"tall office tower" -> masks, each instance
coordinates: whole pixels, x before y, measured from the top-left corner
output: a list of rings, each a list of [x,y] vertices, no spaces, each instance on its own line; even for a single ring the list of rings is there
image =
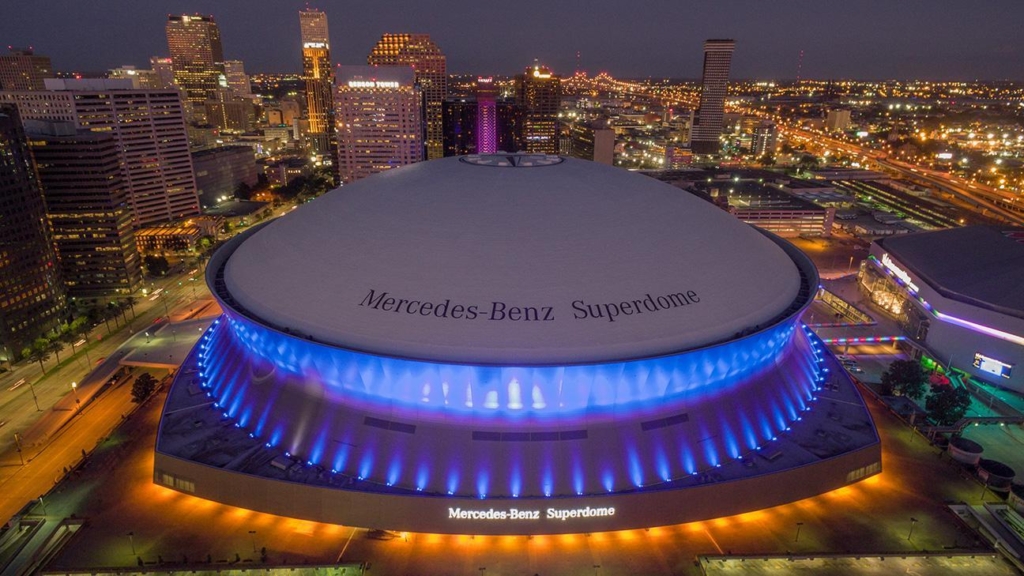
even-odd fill
[[[244,69],[244,63],[239,60],[230,60],[224,62],[224,71],[227,87],[233,91],[235,95],[249,98],[252,94],[250,80]]]
[[[250,131],[255,120],[255,109],[252,99],[237,95],[232,89],[221,89],[210,99],[205,104],[208,124],[222,130],[233,132],[245,132]]]
[[[477,152],[483,154],[494,153],[498,150],[497,145],[497,105],[496,100],[498,92],[492,77],[478,77],[476,90],[477,102],[476,131],[476,146]]]
[[[346,183],[383,171],[423,160],[422,93],[416,83],[414,70],[408,66],[343,66],[338,69],[335,109],[338,133],[338,163],[341,180]]]
[[[41,92],[0,92],[0,102],[17,104],[22,118],[38,120],[64,120],[74,122],[77,129],[111,133],[117,141],[121,156],[122,179],[127,185],[135,226],[145,226],[199,214],[199,205],[192,167],[182,101],[178,90],[137,90],[126,80],[98,79],[65,80],[49,79],[46,84],[49,90]]]
[[[25,125],[43,194],[47,218],[60,265],[61,273],[68,295],[76,298],[95,299],[132,293],[142,285],[142,272],[134,235],[128,189],[122,178],[118,142],[112,133],[77,130],[73,122],[26,120]]]
[[[695,154],[714,154],[720,152],[720,136],[722,131],[725,102],[732,56],[735,46],[735,41],[730,39],[711,39],[704,42],[704,58],[700,101],[695,124],[691,132],[691,148]]]
[[[559,125],[558,114],[561,98],[561,84],[560,77],[552,73],[550,69],[535,62],[533,66],[527,68],[524,73],[516,76],[516,100],[523,110],[523,122],[522,135],[525,152],[555,154],[558,150]]]
[[[161,89],[162,82],[157,74],[152,70],[137,69],[135,66],[126,65],[118,68],[108,70],[107,77],[113,79],[126,79],[132,81],[134,87],[142,89]]]
[[[510,100],[503,99],[486,100],[482,107],[478,98],[467,98],[449,97],[443,101],[443,150],[446,157],[450,156],[485,153],[485,145],[491,146],[491,153],[499,151],[515,152],[522,149],[520,133],[523,115],[520,107]],[[493,113],[493,121],[485,123],[481,129],[480,114]],[[493,130],[493,134],[481,139],[480,130]],[[484,98],[489,98],[485,93]]]
[[[169,15],[166,30],[169,52],[172,60],[175,82],[184,92],[185,100],[191,104],[193,118],[196,123],[206,123],[204,104],[207,100],[215,97],[215,92],[222,87],[221,83],[224,74],[223,51],[219,29],[212,16]]]
[[[424,107],[426,154],[427,160],[443,157],[442,103],[447,94],[446,58],[427,34],[384,34],[367,58],[370,65],[403,65],[412,66],[415,71],[415,81],[424,94],[425,103]]]
[[[17,49],[9,46],[9,55],[0,55],[0,90],[45,90],[43,79],[54,76],[49,56],[35,55],[31,48],[25,49]]]
[[[479,116],[481,111],[478,103],[475,99],[469,98],[448,97],[443,101],[442,108],[443,142],[443,151],[445,157],[480,153]]]
[[[315,153],[332,157],[334,135],[333,128],[333,75],[330,58],[328,24],[326,14],[316,9],[307,9],[299,11],[303,62],[303,76],[305,81],[307,105],[307,116],[309,124],[308,134],[310,149]]]
[[[851,116],[851,111],[844,109],[832,109],[827,112],[824,125],[827,132],[839,132],[847,130],[852,125]]]
[[[43,198],[16,106],[0,104],[0,326],[0,356],[9,359],[21,356],[21,351],[36,338],[58,325],[63,320],[66,310],[66,298],[60,281],[57,263],[46,222]]]
[[[174,80],[173,62],[171,58],[153,56],[150,60],[152,69],[158,78],[159,84],[158,89],[170,89],[176,87]]]
[[[777,128],[774,122],[763,120],[753,129],[753,134],[751,142],[751,152],[755,157],[760,158],[766,156],[774,156],[777,142]]]
[[[586,121],[582,120],[570,124],[568,128],[568,146],[567,155],[609,165],[614,165],[614,157],[615,135],[613,130],[607,127],[607,121],[603,120]]]

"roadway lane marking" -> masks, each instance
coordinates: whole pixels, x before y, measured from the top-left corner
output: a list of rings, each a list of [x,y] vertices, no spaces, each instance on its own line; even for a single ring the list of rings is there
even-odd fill
[[[704,532],[713,544],[720,554],[724,554],[724,552],[717,542],[707,529],[704,529]]]
[[[341,560],[349,545],[357,529],[357,528],[353,527],[350,533],[349,537],[341,551],[338,556],[335,563],[340,565]]]

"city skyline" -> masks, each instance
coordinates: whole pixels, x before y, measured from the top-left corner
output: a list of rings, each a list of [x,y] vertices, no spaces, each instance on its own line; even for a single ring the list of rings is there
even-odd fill
[[[924,12],[910,5],[866,1],[826,7],[804,1],[767,5],[745,1],[724,2],[712,7],[662,2],[647,2],[633,19],[623,19],[610,2],[590,2],[585,13],[570,6],[525,5],[514,13],[468,3],[446,5],[444,10],[411,2],[394,2],[389,10],[372,9],[368,3],[310,5],[330,14],[358,14],[359,18],[341,18],[333,27],[333,62],[344,64],[360,63],[382,33],[404,30],[430,34],[449,58],[449,70],[454,73],[513,74],[535,57],[565,76],[579,67],[593,74],[604,71],[617,76],[697,78],[700,70],[699,47],[706,37],[734,37],[745,47],[735,60],[733,78],[811,78],[889,79],[898,78],[984,80],[1023,79],[1018,63],[1023,49],[1013,42],[1014,14],[1024,14],[1021,4],[1003,0],[968,7],[941,0]],[[151,56],[166,54],[162,31],[168,13],[212,14],[222,29],[227,58],[243,60],[251,72],[299,72],[302,54],[293,13],[306,5],[299,2],[257,2],[241,5],[197,0],[188,3],[162,2],[138,4],[119,1],[104,4],[104,9],[64,2],[37,4],[21,3],[6,7],[0,38],[10,46],[33,46],[38,54],[50,55],[55,70],[92,73],[127,64],[144,67]],[[545,15],[522,27],[515,16],[522,13]],[[631,49],[626,51],[616,38],[629,41]]]

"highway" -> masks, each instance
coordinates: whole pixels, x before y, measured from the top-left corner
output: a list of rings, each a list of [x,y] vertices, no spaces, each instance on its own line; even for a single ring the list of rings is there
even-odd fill
[[[904,179],[931,188],[964,201],[967,205],[985,216],[993,217],[1017,225],[1024,225],[1024,207],[1018,204],[1017,197],[1007,192],[998,190],[985,185],[967,181],[948,174],[892,159],[882,152],[865,148],[833,138],[822,133],[786,126],[781,132],[816,146],[840,151],[863,158],[868,167],[895,174]]]
[[[61,352],[59,366],[55,366],[56,358],[44,362],[46,373],[42,372],[38,362],[23,362],[10,371],[0,374],[0,455],[4,454],[14,445],[14,433],[27,434],[39,419],[54,409],[66,397],[72,395],[71,382],[79,383],[78,394],[89,395],[92,380],[87,380],[86,376],[117,351],[120,346],[134,334],[158,322],[165,322],[167,311],[179,309],[187,313],[189,306],[198,308],[203,298],[209,297],[209,292],[197,271],[196,281],[190,282],[188,273],[161,278],[150,283],[150,296],[138,295],[134,313],[129,309],[125,314],[129,320],[128,325],[119,320],[120,327],[110,320],[111,333],[102,323],[90,332],[85,346],[78,346],[74,355],[70,347]],[[151,294],[157,290],[161,290],[155,298]],[[7,463],[1,455],[0,464]]]
[[[73,419],[43,445],[24,449],[25,465],[18,465],[17,460],[11,461],[10,452],[4,455],[3,465],[0,469],[0,518],[8,519],[30,501],[46,493],[65,475],[65,468],[71,469],[83,459],[83,454],[92,450],[98,441],[110,433],[134,407],[131,398],[131,379],[123,379],[120,384],[108,390],[95,401],[84,406],[80,411],[74,410],[67,412]]]
[[[838,150],[862,158],[867,167],[897,175],[901,178],[940,192],[952,200],[962,209],[977,212],[984,216],[1018,225],[1024,225],[1024,201],[1011,193],[982,184],[961,179],[946,173],[907,163],[891,158],[885,153],[832,137],[828,134],[797,127],[795,122],[766,111],[742,106],[730,106],[730,110],[771,120],[779,126],[781,135],[796,138],[815,147]],[[681,93],[676,97],[655,93],[640,84],[616,80],[603,74],[592,78],[580,80],[592,90],[613,92],[618,91],[659,101],[666,105],[674,104],[697,108],[697,94],[685,95]]]
[[[123,328],[90,347],[93,359],[98,354],[109,354],[92,368],[79,358],[83,351],[34,385],[42,411],[36,411],[28,384],[9,390],[12,384],[5,384],[0,393],[5,396],[0,411],[8,422],[2,429],[4,441],[0,453],[0,517],[5,521],[30,501],[49,491],[68,469],[73,468],[135,408],[131,400],[131,385],[136,375],[146,369],[139,369],[109,386],[104,385],[118,369],[119,361],[144,342],[140,337],[131,342],[132,331]],[[203,283],[195,288],[198,301],[192,295],[193,288],[186,279],[178,288],[178,278],[170,278],[159,283],[166,287],[159,297],[144,304],[136,303],[135,333],[159,320],[165,323],[168,312],[173,321],[182,320],[201,310],[204,315],[219,313]],[[23,366],[21,371],[6,376],[5,383],[16,377],[32,378],[30,366]],[[164,377],[166,370],[148,370],[158,378]],[[21,455],[14,440],[15,431],[21,438]],[[70,389],[70,378],[77,378],[77,390]],[[33,366],[38,377],[39,368],[37,363]]]

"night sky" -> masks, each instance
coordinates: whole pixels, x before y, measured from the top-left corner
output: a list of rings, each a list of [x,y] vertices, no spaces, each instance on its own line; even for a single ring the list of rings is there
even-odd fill
[[[536,58],[567,75],[576,69],[576,52],[580,51],[582,68],[591,73],[606,71],[621,77],[699,77],[703,39],[726,36],[737,40],[733,78],[796,78],[800,49],[804,50],[801,78],[1024,79],[1024,47],[1018,28],[1024,20],[1024,0],[1011,0],[629,0],[543,1],[326,0],[312,5],[328,13],[332,42],[332,59],[337,63],[361,63],[383,32],[429,32],[448,57],[448,72],[514,74]],[[0,0],[0,45],[29,46],[51,57],[57,71],[101,71],[127,63],[147,68],[150,55],[167,55],[164,27],[167,13],[212,13],[222,30],[225,58],[244,60],[248,72],[295,72],[301,68],[297,11],[307,3],[289,0]]]

